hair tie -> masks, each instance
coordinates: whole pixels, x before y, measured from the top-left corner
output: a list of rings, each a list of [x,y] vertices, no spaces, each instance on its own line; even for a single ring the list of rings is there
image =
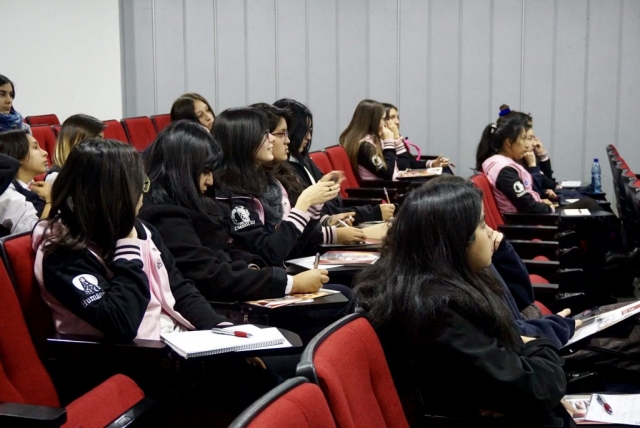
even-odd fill
[[[504,108],[506,109],[500,110],[499,115],[499,117],[502,117],[510,113],[512,111],[508,108]]]
[[[491,128],[491,134],[493,134],[497,128],[497,124],[495,122],[490,124]]]

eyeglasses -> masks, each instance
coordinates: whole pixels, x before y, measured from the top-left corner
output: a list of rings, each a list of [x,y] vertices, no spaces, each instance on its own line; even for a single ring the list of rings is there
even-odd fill
[[[143,187],[143,193],[147,193],[150,189],[151,182],[148,176],[145,175]]]
[[[275,133],[271,133],[274,137],[283,138],[288,135],[288,130],[286,130],[281,132]]]

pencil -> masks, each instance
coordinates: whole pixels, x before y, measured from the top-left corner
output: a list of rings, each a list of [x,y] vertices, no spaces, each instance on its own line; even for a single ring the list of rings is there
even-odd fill
[[[387,187],[383,187],[383,190],[387,200],[388,204],[392,204],[391,203],[388,192],[386,188]]]
[[[315,257],[314,262],[313,269],[318,269],[319,261],[320,257],[320,253],[318,252]]]

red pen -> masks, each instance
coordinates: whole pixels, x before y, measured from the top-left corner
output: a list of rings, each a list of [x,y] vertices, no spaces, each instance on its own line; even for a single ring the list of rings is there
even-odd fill
[[[220,334],[247,338],[252,337],[252,334],[245,332],[241,331],[227,330],[219,328],[212,328],[211,331],[215,334]]]
[[[604,399],[601,395],[597,394],[596,393],[596,398],[599,404],[600,404],[604,407],[605,411],[609,414],[611,414],[613,413],[613,409],[612,408]]]

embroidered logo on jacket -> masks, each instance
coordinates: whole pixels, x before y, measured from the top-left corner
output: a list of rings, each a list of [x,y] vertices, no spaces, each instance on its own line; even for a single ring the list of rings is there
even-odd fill
[[[248,226],[255,224],[255,221],[250,219],[250,213],[245,207],[241,206],[235,206],[231,213],[231,217],[235,225],[234,230],[239,230]]]
[[[375,166],[376,170],[382,169],[384,166],[384,164],[382,160],[379,155],[374,155],[371,159],[372,164]]]
[[[516,194],[517,197],[520,197],[525,194],[525,186],[520,181],[516,181],[513,185],[513,189]]]
[[[78,290],[82,291],[89,296],[89,297],[81,301],[82,306],[86,308],[89,304],[93,302],[102,298],[105,294],[99,286],[97,278],[95,276],[88,274],[83,274],[73,278],[72,283]]]

